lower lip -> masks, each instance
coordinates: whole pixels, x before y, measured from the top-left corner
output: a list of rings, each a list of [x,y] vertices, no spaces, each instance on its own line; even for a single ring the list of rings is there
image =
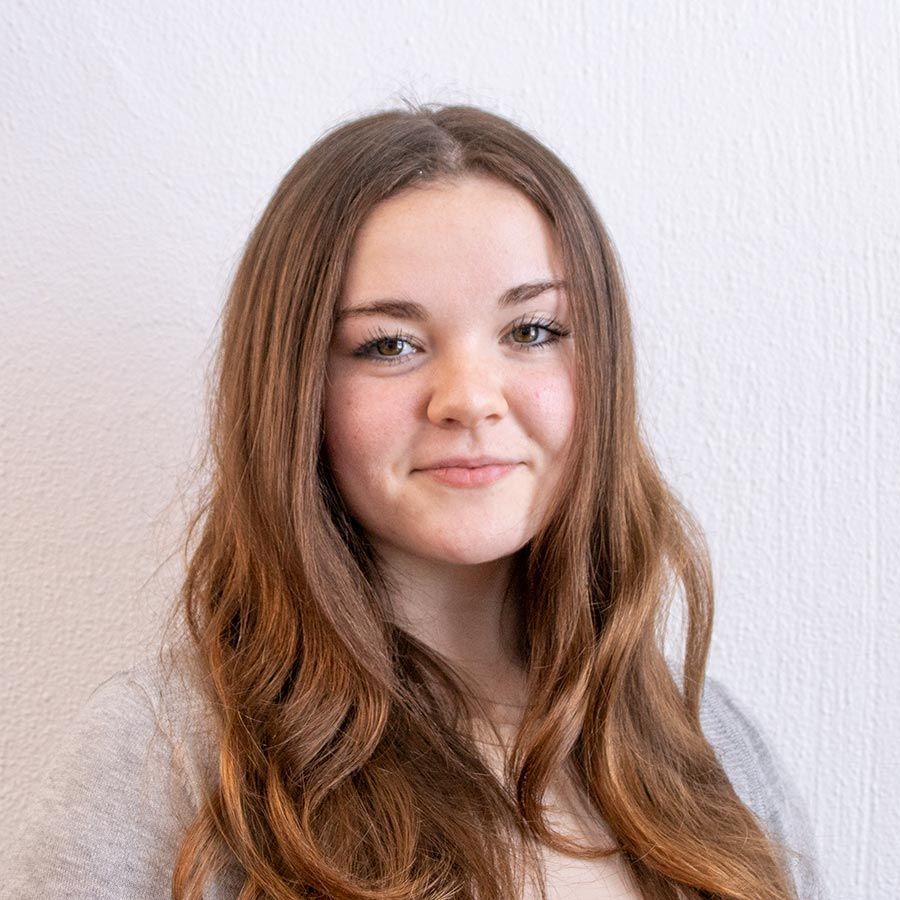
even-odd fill
[[[518,466],[517,464],[490,465],[470,468],[462,467],[455,467],[421,470],[420,471],[443,483],[457,487],[479,487],[491,484],[502,478]]]

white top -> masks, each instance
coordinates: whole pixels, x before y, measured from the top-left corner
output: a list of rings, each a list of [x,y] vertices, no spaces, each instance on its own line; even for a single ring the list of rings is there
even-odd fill
[[[605,859],[587,860],[561,853],[543,844],[541,849],[548,900],[641,900],[642,896],[638,891],[627,865],[619,852]],[[546,818],[553,829],[586,845],[596,846],[616,844],[612,834],[588,808],[574,781],[567,772],[562,772],[556,782],[550,785],[543,799],[546,809]],[[504,755],[511,746],[517,726],[513,723],[495,722],[504,744],[498,744],[494,736],[484,728],[485,738],[476,732],[475,740],[482,749],[486,761],[498,777],[502,778]],[[537,894],[528,885],[523,900],[536,900]]]

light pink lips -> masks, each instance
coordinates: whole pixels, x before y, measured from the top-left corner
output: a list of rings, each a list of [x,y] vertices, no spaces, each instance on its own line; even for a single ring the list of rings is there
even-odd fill
[[[422,474],[428,475],[441,482],[456,487],[480,487],[494,483],[516,468],[520,464],[496,464],[474,467],[450,467],[419,470]]]

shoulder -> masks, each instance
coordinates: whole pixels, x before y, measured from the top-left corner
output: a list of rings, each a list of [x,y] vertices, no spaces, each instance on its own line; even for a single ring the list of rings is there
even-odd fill
[[[701,700],[700,718],[703,731],[738,796],[757,818],[771,837],[785,849],[789,866],[801,900],[827,900],[828,895],[822,882],[807,804],[798,792],[778,751],[747,704],[720,680],[707,675]]]
[[[73,719],[66,745],[67,753],[77,752],[80,757],[102,756],[109,776],[123,771],[136,781],[145,778],[157,788],[162,766],[183,795],[188,795],[195,806],[199,802],[213,773],[214,724],[188,667],[182,649],[167,648],[159,653],[145,656],[100,682],[92,691]]]
[[[149,657],[100,681],[80,706],[50,758],[39,789],[26,813],[26,827],[12,856],[12,870],[3,887],[10,897],[64,896],[78,898],[169,897],[173,860],[185,831],[195,817],[211,762],[208,724],[198,697],[187,681],[159,658]]]

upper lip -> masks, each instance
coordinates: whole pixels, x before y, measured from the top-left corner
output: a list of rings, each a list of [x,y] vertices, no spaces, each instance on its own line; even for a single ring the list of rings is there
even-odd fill
[[[461,456],[454,456],[437,460],[427,465],[420,467],[422,469],[430,469],[456,467],[472,468],[490,465],[502,465],[515,464],[519,462],[518,460],[488,456],[475,456],[471,457]]]

